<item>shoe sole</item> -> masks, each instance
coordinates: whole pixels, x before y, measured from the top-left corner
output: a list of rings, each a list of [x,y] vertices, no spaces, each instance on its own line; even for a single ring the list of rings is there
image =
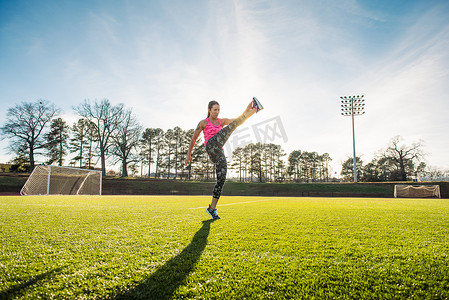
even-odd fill
[[[253,97],[253,101],[254,100],[257,107],[257,112],[263,109],[263,107],[259,100],[255,97]]]

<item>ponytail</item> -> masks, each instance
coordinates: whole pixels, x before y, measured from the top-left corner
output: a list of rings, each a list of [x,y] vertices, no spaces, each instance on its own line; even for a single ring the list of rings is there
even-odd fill
[[[210,108],[211,110],[214,105],[219,105],[219,103],[217,101],[213,100],[209,102],[208,107],[208,111],[207,118],[209,118],[210,114]]]

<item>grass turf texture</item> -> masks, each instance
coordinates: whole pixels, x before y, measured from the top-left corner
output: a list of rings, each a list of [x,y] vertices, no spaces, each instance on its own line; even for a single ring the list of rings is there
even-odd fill
[[[327,298],[415,298],[444,299],[449,297],[449,201],[442,199],[356,199],[237,197],[222,197],[219,203],[219,213],[222,219],[212,222],[204,211],[210,197],[200,196],[108,196],[96,197],[66,196],[42,197],[0,197],[0,299],[35,299],[42,298],[73,299],[108,298],[123,299],[236,298],[240,299]]]

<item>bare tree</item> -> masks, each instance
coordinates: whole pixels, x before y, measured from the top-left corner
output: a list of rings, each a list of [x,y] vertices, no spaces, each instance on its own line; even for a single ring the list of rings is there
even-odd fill
[[[123,111],[123,120],[117,127],[114,134],[112,135],[113,145],[112,152],[117,158],[121,162],[122,168],[122,177],[128,177],[128,163],[134,163],[138,161],[137,154],[132,152],[137,149],[142,130],[142,128],[133,114],[131,109]]]
[[[93,123],[97,135],[103,176],[106,176],[106,158],[109,148],[112,146],[111,139],[114,132],[123,121],[123,113],[124,105],[121,103],[115,106],[111,104],[108,99],[103,99],[98,103],[96,99],[93,104],[89,100],[85,100],[84,103],[73,109],[82,117],[87,119]]]
[[[17,144],[22,146],[16,149],[21,149],[28,153],[30,165],[30,171],[34,170],[36,151],[45,147],[46,145],[46,141],[44,135],[49,123],[60,111],[52,104],[45,100],[38,100],[34,102],[23,102],[7,109],[7,121],[0,129],[1,133],[6,137],[12,138],[11,144],[13,147]]]
[[[391,161],[395,166],[398,174],[399,180],[406,181],[408,176],[411,176],[415,174],[415,166],[423,159],[425,155],[422,149],[423,145],[421,141],[412,143],[410,146],[401,143],[403,139],[398,135],[391,140],[390,144],[384,152],[383,157]]]

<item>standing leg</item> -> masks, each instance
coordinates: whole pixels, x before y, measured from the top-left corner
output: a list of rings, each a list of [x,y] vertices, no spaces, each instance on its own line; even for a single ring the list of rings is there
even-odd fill
[[[216,146],[220,146],[216,142],[210,143],[210,139],[207,145],[208,153],[211,159],[215,163],[216,179],[216,183],[213,190],[211,203],[206,210],[212,217],[214,219],[220,219],[217,213],[216,207],[218,201],[220,197],[226,180],[227,168],[227,163],[225,155],[223,149]]]
[[[213,190],[213,197],[212,201],[211,206],[212,209],[216,209],[216,206],[219,199],[221,195],[224,184],[225,184],[227,171],[227,162],[223,150],[222,150],[220,155],[216,162],[215,161],[216,175],[216,183]]]

